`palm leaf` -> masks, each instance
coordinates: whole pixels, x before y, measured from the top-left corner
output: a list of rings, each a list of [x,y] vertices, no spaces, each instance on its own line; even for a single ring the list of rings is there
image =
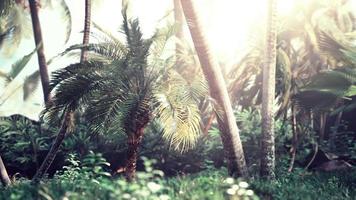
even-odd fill
[[[36,52],[38,47],[31,52],[20,59],[13,64],[11,69],[9,73],[8,74],[8,78],[11,80],[15,79],[25,67],[31,59],[34,53],[35,54]]]

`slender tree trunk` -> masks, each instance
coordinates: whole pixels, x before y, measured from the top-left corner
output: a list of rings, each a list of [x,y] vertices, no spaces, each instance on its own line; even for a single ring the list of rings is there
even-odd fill
[[[320,122],[319,137],[319,142],[322,143],[324,139],[325,135],[326,121],[327,117],[326,113],[322,112],[320,115]]]
[[[333,151],[335,150],[335,141],[341,121],[343,115],[343,111],[342,111],[340,112],[339,112],[334,124],[334,128],[330,134],[329,137],[329,146],[332,152]]]
[[[209,117],[203,129],[203,134],[204,136],[208,136],[208,133],[210,129],[211,128],[216,116],[217,115],[213,112],[211,112]]]
[[[247,178],[248,174],[246,163],[237,125],[225,83],[222,73],[217,61],[211,51],[211,49],[207,41],[203,32],[201,22],[197,13],[197,10],[192,0],[181,0],[182,8],[189,28],[194,45],[200,61],[203,72],[207,80],[212,98],[215,99],[218,105],[217,111],[218,109],[217,117],[227,160],[228,160],[228,169],[230,174],[241,176]]]
[[[275,157],[274,114],[273,108],[274,104],[275,92],[275,82],[276,60],[276,54],[277,30],[276,26],[277,20],[277,9],[276,11],[277,4],[277,0],[269,0],[268,3],[267,32],[267,37],[265,53],[265,64],[263,70],[262,97],[262,132],[261,155],[261,169],[260,173],[262,177],[265,177],[270,179],[274,179],[275,177],[274,171],[275,167]]]
[[[2,159],[0,155],[0,175],[1,181],[4,186],[7,186],[11,184],[11,181],[9,177],[6,169]]]
[[[90,30],[91,18],[91,0],[85,0],[85,13],[84,28],[83,41],[83,45],[88,45],[89,43]],[[80,61],[81,63],[87,60],[87,52],[84,48],[83,50],[82,48]]]
[[[71,130],[73,126],[71,123],[73,123],[73,113],[69,111],[65,111],[60,130],[59,131],[53,144],[52,145],[50,150],[35,175],[33,179],[37,181],[41,180],[43,176],[48,170],[55,158],[63,141],[64,140],[67,133]]]
[[[38,15],[38,6],[36,2],[36,0],[29,0],[29,4],[31,15],[33,30],[34,38],[37,49],[37,53],[39,66],[40,75],[44,98],[44,102],[47,104],[50,100],[49,83],[49,78],[46,60],[44,52],[44,47],[43,43],[41,27]]]
[[[294,165],[296,154],[298,144],[298,140],[297,123],[296,116],[295,105],[292,105],[291,111],[292,113],[292,131],[293,135],[292,142],[292,146],[290,150],[291,159],[290,161],[290,165],[288,171],[288,172],[292,172]]]

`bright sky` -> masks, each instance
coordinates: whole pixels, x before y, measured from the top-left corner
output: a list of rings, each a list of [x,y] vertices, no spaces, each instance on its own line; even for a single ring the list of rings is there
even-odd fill
[[[208,39],[215,53],[221,62],[227,63],[236,61],[251,45],[253,38],[263,35],[263,26],[266,10],[266,4],[267,0],[196,0]],[[64,45],[64,33],[65,28],[60,19],[60,14],[54,10],[41,9],[40,13],[40,18],[44,40],[45,53],[48,59],[62,51],[68,46],[82,42],[82,35],[84,12],[84,0],[66,0],[71,11],[73,24],[71,37],[68,43]],[[40,86],[28,101],[24,102],[22,98],[22,86],[24,78],[38,68],[37,57],[34,55],[30,62],[23,72],[9,85],[4,89],[4,83],[0,82],[0,116],[18,113],[24,114],[33,119],[37,119],[38,114],[42,109],[41,105],[42,95]],[[151,35],[156,28],[160,26],[160,19],[173,9],[173,0],[130,0],[131,16],[139,18],[144,34],[147,36]],[[119,28],[122,21],[121,14],[121,1],[115,0],[94,0],[92,15],[93,21],[101,26],[105,29],[115,33]],[[23,40],[20,47],[11,57],[4,56],[3,51],[0,51],[0,71],[4,72],[8,71],[14,61],[33,50],[35,46],[32,38],[28,38]],[[292,9],[295,2],[309,0],[279,0],[279,4],[278,9],[281,16],[287,15]],[[78,61],[76,58],[59,60],[50,66],[50,71],[63,67],[72,62]],[[20,88],[5,101],[4,97],[16,88]],[[351,0],[353,5],[356,11],[356,0]]]

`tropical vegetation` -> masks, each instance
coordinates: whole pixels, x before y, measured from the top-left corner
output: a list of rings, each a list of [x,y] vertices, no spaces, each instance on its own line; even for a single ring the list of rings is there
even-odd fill
[[[253,37],[250,46],[228,63],[215,51],[204,13],[204,3],[191,0],[172,0],[151,33],[147,35],[147,22],[136,9],[140,7],[131,0],[120,1],[121,15],[107,20],[120,21],[120,27],[108,30],[104,23],[97,23],[97,11],[106,4],[111,6],[115,3],[87,0],[79,2],[43,0],[5,0],[0,2],[0,62],[4,67],[0,71],[0,199],[145,199],[149,200],[184,199],[352,199],[356,196],[356,120],[356,20],[354,0],[320,1],[295,1],[287,14],[279,14],[282,5],[288,1],[266,0],[263,9],[266,15],[262,23],[255,23],[257,36]],[[64,46],[55,46],[48,39],[48,12],[55,13],[60,22],[55,28]],[[77,13],[81,12],[79,37],[75,32]],[[215,6],[219,4],[236,5],[230,1],[219,1]]]

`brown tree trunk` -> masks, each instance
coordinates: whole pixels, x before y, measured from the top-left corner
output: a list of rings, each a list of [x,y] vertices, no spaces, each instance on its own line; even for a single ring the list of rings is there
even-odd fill
[[[276,25],[277,21],[277,0],[268,0],[267,33],[266,31],[267,37],[265,53],[265,62],[263,70],[262,97],[262,131],[261,154],[261,168],[260,172],[261,176],[271,179],[275,178],[274,170],[275,168],[275,157],[274,114],[273,108],[274,104],[275,92],[275,82],[276,60],[277,51],[276,47],[277,37],[277,29]]]
[[[65,111],[61,127],[58,133],[54,142],[51,147],[50,151],[47,154],[45,158],[40,167],[36,173],[33,179],[34,181],[38,181],[42,179],[43,176],[48,170],[56,156],[61,145],[67,134],[71,130],[73,126],[71,123],[73,123],[73,113],[69,111]]]
[[[90,30],[91,18],[91,0],[85,0],[85,13],[84,26],[83,41],[83,45],[88,45],[89,43]],[[82,49],[81,54],[80,63],[85,62],[87,59],[87,51],[84,49]]]
[[[1,181],[4,186],[7,186],[11,184],[11,181],[9,177],[6,169],[2,159],[0,155],[0,175]]]
[[[29,0],[29,4],[31,15],[35,44],[37,48],[37,52],[41,82],[43,91],[44,98],[44,102],[47,104],[50,100],[49,83],[49,78],[46,60],[44,52],[44,47],[43,43],[41,27],[38,15],[38,3],[34,0]]]
[[[137,129],[136,133],[130,134],[128,138],[128,146],[126,162],[125,167],[125,176],[127,180],[128,181],[132,181],[134,178],[136,174],[136,166],[138,154],[139,147],[141,143],[144,132],[144,127]]]
[[[217,115],[213,112],[211,112],[209,117],[206,123],[203,128],[203,131],[202,132],[204,136],[208,136],[208,133],[210,129],[211,128],[216,116]]]
[[[211,49],[206,39],[202,29],[201,21],[198,16],[196,8],[192,0],[181,0],[182,7],[191,34],[195,48],[201,64],[202,69],[209,86],[210,94],[216,101],[218,105],[217,111],[218,109],[217,117],[224,147],[226,154],[226,158],[228,161],[228,169],[230,174],[241,176],[247,178],[248,176],[248,172],[245,159],[241,141],[240,139],[239,132],[233,112],[226,86],[222,73],[217,61],[211,51]]]

